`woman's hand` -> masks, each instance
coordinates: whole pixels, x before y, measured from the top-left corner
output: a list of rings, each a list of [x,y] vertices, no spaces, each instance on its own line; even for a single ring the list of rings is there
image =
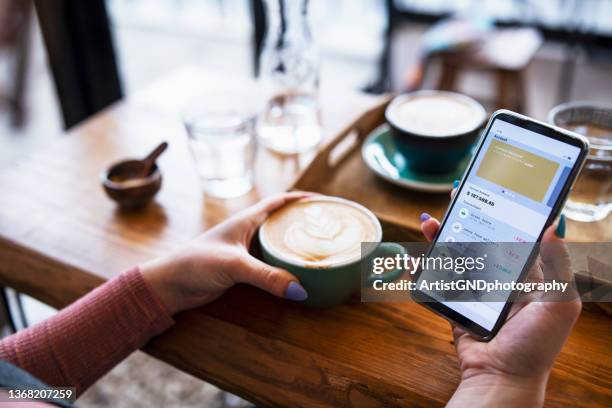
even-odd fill
[[[298,301],[306,298],[307,294],[296,278],[286,270],[267,265],[247,252],[254,234],[270,213],[288,203],[310,195],[306,193],[285,193],[268,198],[242,211],[207,231],[183,248],[172,254],[149,262],[141,266],[141,272],[171,314],[207,303],[222,295],[225,291],[236,283],[246,283],[260,288],[280,297]]]
[[[547,380],[554,361],[560,351],[581,311],[581,303],[579,299],[568,301],[559,301],[515,303],[508,319],[494,338],[489,342],[479,342],[458,327],[453,327],[455,346],[460,361],[461,383],[448,405],[461,406],[505,406],[517,406],[523,404],[540,406],[543,404]],[[569,282],[572,278],[572,274],[569,255],[563,241],[552,226],[543,235],[542,243],[556,243],[552,245],[542,245],[540,254],[543,264],[544,275],[560,277]],[[421,229],[430,242],[435,236],[440,226],[438,221],[423,214]]]

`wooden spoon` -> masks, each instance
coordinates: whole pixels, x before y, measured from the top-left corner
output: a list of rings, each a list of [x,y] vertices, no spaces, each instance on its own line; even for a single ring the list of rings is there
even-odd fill
[[[166,150],[168,146],[168,142],[163,142],[158,146],[142,161],[143,163],[142,169],[136,177],[143,178],[147,177],[150,173],[158,157]]]

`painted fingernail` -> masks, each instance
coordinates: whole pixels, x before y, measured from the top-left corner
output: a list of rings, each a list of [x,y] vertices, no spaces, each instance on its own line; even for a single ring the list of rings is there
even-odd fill
[[[307,299],[308,295],[304,288],[296,281],[291,281],[288,286],[285,293],[285,297],[290,300],[297,301],[302,301]]]
[[[453,184],[453,188],[457,188],[459,185],[460,181],[458,180],[454,180]]]
[[[423,212],[420,216],[421,223],[422,222],[424,222],[431,218],[431,215],[427,214],[429,213]]]
[[[563,238],[565,237],[566,231],[566,223],[565,216],[563,213],[559,218],[558,224],[555,233],[558,237]]]

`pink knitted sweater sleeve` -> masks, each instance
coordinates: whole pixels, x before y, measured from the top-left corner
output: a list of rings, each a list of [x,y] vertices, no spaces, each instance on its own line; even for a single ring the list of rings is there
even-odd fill
[[[83,391],[131,353],[140,348],[152,337],[161,333],[170,327],[174,322],[169,314],[147,284],[138,268],[134,268],[105,283],[54,316],[36,325],[21,331],[0,341],[0,358],[20,367],[47,384],[53,386],[67,386],[76,387],[78,393]]]

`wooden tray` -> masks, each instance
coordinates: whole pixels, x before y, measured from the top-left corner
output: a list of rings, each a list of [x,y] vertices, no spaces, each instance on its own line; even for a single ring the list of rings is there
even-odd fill
[[[374,212],[383,225],[384,237],[386,241],[424,241],[420,229],[420,214],[425,211],[439,218],[443,216],[450,199],[448,194],[437,194],[412,191],[393,185],[379,178],[366,166],[361,156],[361,146],[366,137],[377,127],[384,123],[384,111],[389,101],[388,100],[364,113],[329,142],[305,170],[294,184],[292,189],[317,192],[328,195],[339,196],[360,203]]]
[[[360,203],[374,212],[381,222],[385,241],[406,242],[424,241],[424,238],[420,230],[420,214],[425,211],[441,220],[448,206],[450,199],[448,194],[428,193],[408,190],[394,185],[380,178],[366,166],[361,155],[361,147],[364,140],[370,133],[384,122],[384,111],[389,101],[388,100],[363,113],[357,120],[350,124],[327,144],[303,172],[293,186],[293,190],[311,191],[345,198]],[[569,240],[578,242],[599,241],[607,241],[600,237],[598,233],[577,230],[578,227],[570,227]],[[612,276],[588,276],[577,272],[576,278],[579,285],[605,284],[612,288]],[[612,315],[612,303],[585,303],[585,307],[603,310],[607,315]]]

